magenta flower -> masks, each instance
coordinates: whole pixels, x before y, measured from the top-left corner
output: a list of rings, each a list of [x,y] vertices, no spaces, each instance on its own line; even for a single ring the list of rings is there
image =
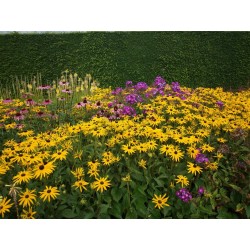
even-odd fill
[[[20,110],[20,113],[23,114],[27,114],[28,112],[28,110],[24,108]]]
[[[184,188],[180,189],[180,190],[176,192],[176,196],[182,200],[184,202],[188,202],[192,199],[192,195],[191,194],[186,188]]]
[[[4,99],[2,102],[5,104],[14,102],[13,101],[13,100],[9,98]]]

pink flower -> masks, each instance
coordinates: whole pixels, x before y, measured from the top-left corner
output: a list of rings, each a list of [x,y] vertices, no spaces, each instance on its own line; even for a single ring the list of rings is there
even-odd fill
[[[41,118],[46,116],[46,113],[45,113],[41,111],[40,110],[37,114],[37,116]]]
[[[25,116],[24,118],[24,115],[18,112],[18,113],[15,114],[14,119],[14,120],[21,121],[19,120],[24,120]]]
[[[31,105],[35,105],[37,103],[35,101],[31,99],[27,99],[26,101],[26,105],[31,106]]]
[[[45,89],[46,90],[51,88],[51,86],[49,85],[42,85],[38,87],[38,89],[43,90]]]
[[[12,103],[14,101],[9,98],[7,98],[1,102],[5,103],[4,104],[8,103]]]
[[[60,80],[59,85],[64,86],[68,86],[69,84],[70,83],[65,81],[61,81]]]
[[[27,114],[28,112],[28,110],[24,108],[25,109],[21,109],[20,112],[22,114]]]
[[[42,104],[44,105],[48,105],[52,103],[52,100],[45,100],[45,102],[44,100]]]
[[[68,94],[72,93],[72,90],[68,89],[63,89],[62,92],[64,93],[68,93]]]

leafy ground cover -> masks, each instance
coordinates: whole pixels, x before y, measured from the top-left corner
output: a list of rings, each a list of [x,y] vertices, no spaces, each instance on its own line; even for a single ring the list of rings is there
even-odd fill
[[[44,83],[49,83],[61,74],[61,69],[66,69],[83,74],[90,73],[105,86],[120,87],[128,78],[134,82],[143,81],[153,81],[156,73],[166,78],[171,82],[178,81],[186,86],[194,88],[198,86],[209,87],[216,87],[221,86],[225,89],[238,89],[238,87],[249,87],[250,63],[250,32],[244,32],[84,32],[80,33],[68,33],[20,34],[16,33],[4,35],[0,35],[0,55],[1,59],[0,70],[0,86],[6,86],[15,82],[15,77],[34,75],[38,72],[42,74]]]
[[[5,218],[250,218],[249,146],[250,108],[249,101],[250,91],[229,92],[219,88],[189,88],[181,86],[178,82],[168,82],[158,75],[152,83],[127,81],[124,86],[113,89],[103,88],[89,75],[82,79],[76,74],[64,73],[63,77],[52,85],[43,85],[37,80],[30,83],[23,82],[2,92],[2,98],[0,104],[0,131],[1,135],[0,148],[0,217]],[[13,98],[9,95],[14,92],[18,97]]]

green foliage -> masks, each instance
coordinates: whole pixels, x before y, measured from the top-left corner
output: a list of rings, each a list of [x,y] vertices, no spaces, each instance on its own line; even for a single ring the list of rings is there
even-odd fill
[[[222,86],[227,89],[242,87],[249,87],[250,63],[250,37],[249,32],[85,32],[85,33],[55,34],[51,33],[39,34],[20,34],[16,33],[0,36],[0,55],[1,59],[0,72],[0,83],[4,85],[11,83],[16,76],[30,76],[40,72],[44,83],[50,83],[60,75],[62,69],[69,69],[82,75],[89,73],[93,75],[105,86],[122,86],[127,80],[151,82],[157,74],[165,77],[169,82],[178,81],[189,87],[204,86],[209,87]]]

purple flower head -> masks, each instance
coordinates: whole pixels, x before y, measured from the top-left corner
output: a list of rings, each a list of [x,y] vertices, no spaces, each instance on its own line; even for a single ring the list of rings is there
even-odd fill
[[[125,99],[126,99],[126,102],[130,104],[134,104],[138,102],[142,102],[142,99],[140,95],[134,94],[131,94],[127,95]]]
[[[123,89],[120,87],[117,88],[111,92],[112,93],[110,94],[117,95],[121,93]]]
[[[209,160],[204,154],[200,153],[199,152],[196,156],[195,161],[198,163],[205,163],[209,162]]]
[[[216,104],[220,107],[218,108],[222,108],[224,105],[225,104],[221,101],[217,101]]]
[[[203,192],[205,191],[204,187],[200,186],[202,187],[199,187],[198,191],[198,195],[200,196],[205,193]]]
[[[181,92],[179,83],[177,82],[172,82],[172,89],[175,93],[176,92],[180,93]]]
[[[186,188],[183,188],[181,189],[176,192],[176,196],[184,202],[188,202],[192,199],[192,195],[191,194]]]
[[[158,88],[164,88],[166,84],[166,83],[165,79],[160,76],[157,76],[154,81],[154,86],[156,86]]]
[[[126,84],[127,89],[128,88],[133,86],[133,82],[131,81],[127,81]]]
[[[136,112],[134,108],[129,106],[124,106],[122,110],[122,114],[124,115],[135,116],[136,114]]]
[[[144,90],[146,90],[148,87],[147,83],[143,82],[138,82],[134,87],[137,91]]]
[[[146,98],[149,98],[154,96],[158,93],[158,89],[154,88],[152,89],[145,94]]]

